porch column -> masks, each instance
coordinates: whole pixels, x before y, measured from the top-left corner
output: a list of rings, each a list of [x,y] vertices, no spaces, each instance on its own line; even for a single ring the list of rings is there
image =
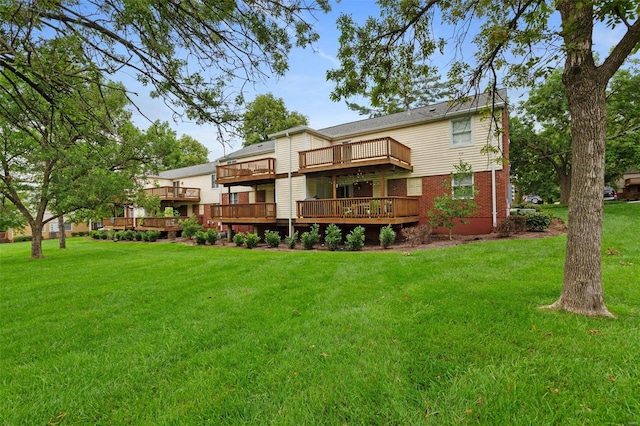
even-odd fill
[[[385,191],[385,177],[384,170],[381,170],[380,175],[380,183],[381,193],[381,197],[385,197],[386,196]]]
[[[334,174],[332,177],[332,198],[335,199],[337,198],[337,176]]]

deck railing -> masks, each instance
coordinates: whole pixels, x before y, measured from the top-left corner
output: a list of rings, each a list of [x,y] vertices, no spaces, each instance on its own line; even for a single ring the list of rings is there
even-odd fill
[[[297,218],[396,218],[417,216],[419,212],[417,199],[409,197],[383,197],[375,198],[362,197],[358,198],[332,199],[306,200],[297,202]]]
[[[248,204],[238,204],[216,205],[211,205],[211,218],[216,219],[272,219],[276,220],[276,203],[250,203]]]
[[[337,144],[327,147],[304,151],[299,151],[299,164],[301,170],[317,167],[322,167],[344,165],[380,159],[392,159],[405,164],[410,165],[411,161],[410,148],[404,145],[390,137],[376,139],[342,144]]]
[[[147,229],[170,230],[179,230],[181,229],[179,221],[188,219],[188,217],[147,217],[143,218],[136,218],[136,229]]]
[[[275,178],[275,158],[265,158],[257,160],[236,163],[216,166],[216,183],[235,182],[242,180],[254,180]]]
[[[177,200],[200,201],[200,189],[198,188],[177,187],[169,186],[165,186],[163,187],[153,188],[149,188],[145,189],[146,195],[159,196],[161,200]]]
[[[134,218],[114,217],[109,218],[102,218],[102,225],[104,228],[119,229],[134,229]]]
[[[189,219],[186,217],[157,217],[131,218],[113,217],[115,218],[103,218],[102,221],[103,227],[109,229],[131,229],[150,230],[154,229],[161,230],[179,230],[181,229],[179,221],[182,220]]]

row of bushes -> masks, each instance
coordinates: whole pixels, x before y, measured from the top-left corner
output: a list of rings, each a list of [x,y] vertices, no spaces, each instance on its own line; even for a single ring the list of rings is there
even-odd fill
[[[92,239],[103,240],[126,241],[138,241],[155,242],[160,236],[160,231],[141,231],[127,230],[117,231],[111,230],[107,231],[101,230],[94,230],[89,233]]]
[[[19,242],[32,241],[32,236],[30,235],[25,235],[23,236],[18,236],[14,237],[12,241],[15,242]],[[87,232],[82,231],[84,232],[72,232],[71,235],[73,237],[77,237],[86,236],[90,234],[87,230]]]
[[[343,242],[347,250],[354,251],[363,250],[365,239],[365,228],[361,226],[356,226],[343,240],[342,231],[336,224],[329,224],[325,230],[324,241],[325,246],[332,251],[336,251]],[[318,224],[313,224],[309,231],[303,232],[300,236],[299,241],[305,250],[311,250],[322,241]],[[234,234],[233,241],[238,247],[245,246],[250,249],[256,247],[260,241],[260,237],[256,234],[247,232]],[[382,228],[379,235],[380,243],[386,249],[395,242],[396,234],[390,225]],[[278,231],[265,230],[264,241],[270,247],[277,247],[283,242]],[[284,238],[284,243],[287,248],[294,249],[298,241],[298,231],[295,231],[293,235]]]
[[[497,226],[496,231],[500,236],[504,237],[526,231],[530,231],[541,232],[547,229],[550,225],[553,217],[552,214],[541,211],[537,209],[535,212],[525,212],[523,213],[519,211],[515,214],[513,214],[502,220]]]

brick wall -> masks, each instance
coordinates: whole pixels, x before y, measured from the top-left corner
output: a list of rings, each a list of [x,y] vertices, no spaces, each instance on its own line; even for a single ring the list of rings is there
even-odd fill
[[[492,196],[491,171],[477,172],[474,175],[474,184],[478,192],[475,198],[478,209],[474,215],[469,218],[471,223],[467,225],[459,225],[454,228],[453,232],[456,234],[465,234],[488,233],[492,232]],[[428,224],[428,212],[433,206],[433,199],[437,196],[443,195],[447,190],[444,182],[450,183],[450,175],[424,176],[422,182],[422,195],[419,200],[419,208],[420,224]],[[496,171],[496,209],[498,222],[502,219],[506,217],[507,209],[507,171],[505,167],[505,170]]]
[[[408,191],[407,190],[407,178],[402,178],[400,179],[389,179],[387,182],[387,190],[388,196],[407,196]]]

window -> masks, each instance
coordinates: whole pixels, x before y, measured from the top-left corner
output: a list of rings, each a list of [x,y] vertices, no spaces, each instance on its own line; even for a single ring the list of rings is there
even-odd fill
[[[353,184],[349,184],[347,185],[338,185],[337,190],[337,198],[353,198],[354,188]]]
[[[232,193],[230,194],[229,195],[229,204],[238,204],[239,202],[239,194],[237,193]]]
[[[473,175],[457,176],[454,174],[452,174],[452,197],[455,199],[474,198],[474,188]]]
[[[460,119],[451,120],[451,147],[458,147],[469,146],[473,145],[472,132],[472,117],[469,117]]]
[[[215,188],[214,189],[218,187],[218,185],[215,181],[216,179],[216,175],[215,173],[211,175],[211,188]]]

